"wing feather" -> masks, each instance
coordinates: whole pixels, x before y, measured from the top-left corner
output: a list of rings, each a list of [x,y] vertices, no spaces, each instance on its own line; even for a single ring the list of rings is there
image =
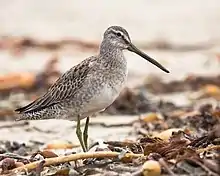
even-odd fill
[[[82,86],[85,79],[89,71],[92,67],[94,62],[96,59],[96,57],[90,57],[73,67],[61,76],[48,90],[44,95],[26,106],[17,109],[14,111],[18,111],[20,113],[35,112],[43,109],[58,103],[64,100],[72,97],[78,89]]]

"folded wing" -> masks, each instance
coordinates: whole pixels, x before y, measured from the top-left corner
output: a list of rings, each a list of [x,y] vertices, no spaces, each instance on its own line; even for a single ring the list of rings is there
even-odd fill
[[[35,112],[43,109],[58,103],[66,99],[73,97],[73,96],[76,92],[82,86],[84,81],[86,77],[93,65],[93,64],[96,59],[96,57],[90,57],[83,61],[79,64],[75,66],[62,75],[49,89],[44,95],[26,106],[16,109],[17,112],[22,113]]]

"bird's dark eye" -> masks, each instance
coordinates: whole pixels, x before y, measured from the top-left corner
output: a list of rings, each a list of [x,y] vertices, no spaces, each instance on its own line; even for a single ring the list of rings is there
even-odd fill
[[[119,32],[118,32],[115,34],[119,37],[121,37],[123,35]]]

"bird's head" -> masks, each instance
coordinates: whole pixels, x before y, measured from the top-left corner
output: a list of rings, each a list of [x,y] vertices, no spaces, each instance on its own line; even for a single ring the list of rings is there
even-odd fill
[[[132,43],[128,33],[125,29],[119,26],[111,26],[106,30],[104,34],[104,38],[103,41],[108,41],[113,47],[118,48],[122,50],[124,50],[126,49],[137,54],[146,60],[157,66],[159,68],[165,72],[169,73],[169,71],[159,63],[140,50],[133,44]]]

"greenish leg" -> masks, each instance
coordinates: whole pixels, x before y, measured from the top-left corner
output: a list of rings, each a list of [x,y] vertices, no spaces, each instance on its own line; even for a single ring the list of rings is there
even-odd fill
[[[88,151],[88,130],[89,120],[89,116],[88,118],[87,116],[86,121],[83,134],[84,144],[87,151]]]
[[[77,136],[81,146],[83,150],[83,152],[86,152],[86,149],[83,142],[82,136],[82,132],[80,126],[80,118],[78,115],[77,120],[76,133]]]

